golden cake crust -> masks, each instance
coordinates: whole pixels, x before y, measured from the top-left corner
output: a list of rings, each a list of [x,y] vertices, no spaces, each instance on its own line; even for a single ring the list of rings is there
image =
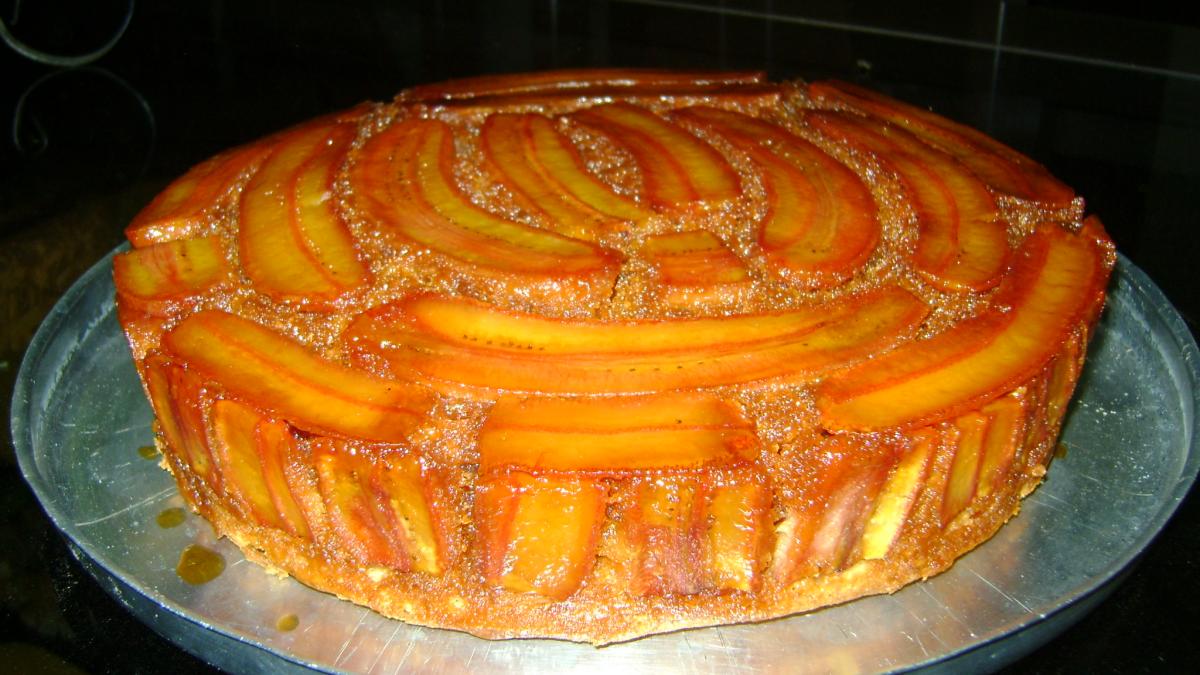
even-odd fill
[[[966,127],[846,83],[767,83],[759,73],[574,71],[482,78],[416,87],[383,104],[368,104],[301,125],[207,160],[168,187],[126,230],[134,248],[114,262],[119,316],[155,415],[158,443],[185,499],[256,563],[395,618],[494,638],[536,636],[604,643],[680,628],[769,619],[895,589],[939,572],[996,532],[1045,475],[1115,256],[1099,220],[1083,216],[1082,200],[1033,161]]]

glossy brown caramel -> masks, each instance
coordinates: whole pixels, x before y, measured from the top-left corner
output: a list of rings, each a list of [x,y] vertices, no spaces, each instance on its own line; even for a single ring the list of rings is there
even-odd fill
[[[178,576],[188,584],[197,585],[207,583],[217,578],[225,569],[224,558],[218,553],[206,547],[196,544],[190,544],[182,552],[176,570]]]

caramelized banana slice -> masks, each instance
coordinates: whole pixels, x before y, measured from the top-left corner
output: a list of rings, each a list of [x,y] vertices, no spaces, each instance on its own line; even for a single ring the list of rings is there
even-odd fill
[[[376,463],[371,479],[371,486],[396,536],[403,544],[406,560],[406,568],[430,574],[440,574],[446,569],[448,545],[444,530],[445,513],[437,509],[442,500],[438,488],[438,478],[423,466],[420,460],[413,454],[388,453]]]
[[[547,117],[533,114],[495,114],[488,117],[481,130],[481,143],[492,171],[524,198],[528,207],[541,213],[554,231],[578,239],[592,240],[608,231],[624,229],[626,221],[639,221],[651,215],[634,201],[617,193],[586,170],[578,152]]]
[[[319,489],[326,506],[330,528],[346,550],[361,563],[407,570],[409,560],[369,484],[373,466],[368,458],[351,450],[347,444],[330,439],[316,439],[310,445]]]
[[[220,239],[216,236],[191,239],[183,239],[150,245],[117,255],[113,259],[114,285],[123,302],[138,310],[157,316],[165,316],[172,302],[186,301],[229,278],[232,272]]]
[[[984,183],[951,156],[925,144],[903,130],[868,118],[829,112],[810,112],[805,115],[808,122],[824,133],[875,155],[885,167],[897,173],[908,193],[917,216],[918,237],[913,264],[928,280],[945,289],[983,291],[995,286],[1007,269],[1010,256],[1005,223],[1000,219],[997,205]]]
[[[704,587],[700,563],[703,557],[703,518],[704,486],[695,476],[687,475],[652,479],[640,482],[636,489],[637,493],[636,505],[623,519],[638,556],[633,590],[640,595],[696,594]]]
[[[434,101],[555,92],[567,93],[573,96],[594,95],[593,90],[663,93],[701,91],[713,87],[762,84],[766,75],[759,71],[688,71],[657,69],[610,69],[549,70],[533,74],[507,75],[491,75],[458,79],[434,84],[419,85],[406,91],[403,100]]]
[[[408,384],[383,380],[318,356],[300,343],[264,326],[222,311],[206,310],[186,318],[163,337],[163,348],[234,394],[278,414],[299,427],[317,433],[332,433],[349,437],[394,442],[403,441],[432,402],[432,395]]]
[[[635,498],[621,517],[621,538],[633,553],[632,568],[633,591],[639,595],[695,594],[707,591],[751,591],[760,585],[768,551],[771,493],[754,468],[727,475],[703,478],[690,473],[649,477],[637,481],[634,487]]]
[[[469,277],[481,277],[509,285],[516,293],[531,286],[566,292],[574,290],[588,296],[608,294],[618,270],[617,255],[590,243],[503,218],[474,204],[456,184],[454,177],[454,139],[449,125],[435,120],[407,119],[370,138],[350,171],[356,208],[366,217],[399,237],[401,241],[435,254],[443,263]]]
[[[826,429],[870,429],[895,426],[911,427],[942,420],[971,409],[1019,385],[1046,366],[1073,330],[1090,319],[1103,293],[1111,267],[1111,243],[1096,229],[1087,227],[1076,235],[1054,224],[1043,225],[1022,244],[1011,272],[992,300],[991,307],[981,315],[957,325],[930,339],[912,342],[861,365],[833,375],[817,387],[817,406]]]
[[[534,476],[520,472],[512,472],[480,483],[476,496],[476,530],[482,540],[484,574],[489,584],[517,592],[532,592],[557,600],[564,600],[574,592],[593,565],[605,508],[607,493],[602,483],[594,479],[570,476]]]
[[[752,460],[758,448],[752,425],[728,404],[710,395],[672,393],[647,396],[569,399],[502,397],[492,410],[480,433],[479,446],[481,473],[512,465],[533,473],[540,470],[619,474],[663,468],[694,468]]]
[[[1020,153],[976,130],[933,113],[852,84],[838,81],[824,81],[810,84],[809,92],[814,98],[843,102],[906,129],[928,143],[954,156],[997,190],[1022,198],[1047,202],[1055,206],[1067,206],[1074,197],[1074,192],[1055,178],[1041,165]]]
[[[208,444],[206,430],[202,412],[203,382],[194,374],[171,362],[161,355],[153,355],[144,360],[143,373],[148,394],[163,436],[169,450],[177,455],[203,483],[219,495],[221,477],[216,470]]]
[[[913,295],[893,285],[825,305],[771,313],[716,318],[615,322],[560,320],[499,310],[470,300],[419,294],[359,316],[342,337],[351,353],[364,360],[381,359],[401,378],[414,371],[432,380],[514,391],[558,393],[636,393],[722,385],[774,377],[811,378],[895,345],[925,317],[927,308]]]
[[[284,422],[264,417],[259,420],[257,427],[258,450],[260,455],[263,475],[274,505],[280,516],[285,530],[303,539],[313,539],[311,527],[298,498],[287,477],[289,471],[295,471],[294,460],[297,440],[291,428]]]
[[[645,109],[626,104],[606,104],[573,113],[573,118],[606,134],[616,143],[626,148],[634,158],[642,174],[644,200],[658,210],[670,211],[696,203],[714,203],[737,198],[742,193],[739,178],[723,156],[711,146],[684,129]]]
[[[862,539],[899,450],[890,444],[872,445],[853,438],[834,436],[820,449],[828,459],[818,464],[815,472],[799,487],[802,497],[794,500],[778,527],[772,569],[773,576],[786,585],[814,575],[839,571],[863,556]]]
[[[282,529],[284,525],[270,492],[260,463],[257,428],[261,415],[251,407],[231,400],[219,400],[212,405],[209,415],[209,427],[218,467],[222,475],[226,493],[237,509],[253,520],[264,526]]]
[[[813,287],[830,287],[844,282],[866,262],[879,240],[880,228],[873,199],[868,188],[854,173],[814,145],[779,126],[736,113],[713,108],[697,107],[677,112],[676,117],[707,128],[737,143],[759,167],[767,198],[767,211],[762,221],[758,241],[769,262],[788,280],[800,286]]]
[[[714,235],[704,230],[647,235],[641,254],[658,269],[658,281],[664,286],[664,298],[668,305],[687,308],[702,302],[736,298],[749,292],[751,281],[746,265]]]
[[[1026,429],[1025,416],[1027,399],[1024,390],[1002,397],[984,406],[980,411],[989,417],[989,426],[984,440],[977,495],[984,496],[1002,488],[1009,476],[1017,450],[1020,446]]]
[[[877,500],[863,532],[861,547],[863,559],[879,559],[884,557],[896,542],[926,482],[941,436],[926,427],[913,433],[912,447],[892,471]]]
[[[768,488],[755,479],[747,479],[715,487],[712,491],[707,504],[707,530],[705,534],[705,566],[706,586],[721,590],[753,591],[759,586],[770,543],[771,492]]]
[[[355,134],[355,125],[330,123],[309,125],[285,135],[246,187],[240,202],[239,232],[240,260],[243,269],[257,290],[279,300],[317,305],[332,300],[367,281],[369,272],[359,258],[355,243],[335,207],[333,184],[336,172]]]
[[[1047,385],[1046,416],[1048,423],[1053,427],[1062,423],[1083,366],[1084,346],[1086,342],[1084,335],[1085,331],[1081,330],[1071,337],[1062,353],[1056,358],[1052,367]]]
[[[246,175],[254,171],[272,149],[273,144],[265,140],[224,152],[194,167],[183,176],[173,182],[136,216],[124,233],[135,248],[193,237],[203,229],[207,213]]]
[[[969,413],[954,420],[953,424],[957,432],[957,442],[950,467],[941,509],[941,521],[943,526],[947,525],[971,503],[977,491],[984,440],[990,421],[988,417],[979,413]]]

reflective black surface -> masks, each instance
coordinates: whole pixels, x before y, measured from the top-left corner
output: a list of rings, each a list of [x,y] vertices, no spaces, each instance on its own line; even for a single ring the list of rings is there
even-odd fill
[[[128,0],[7,0],[0,9],[10,40],[0,45],[0,385],[6,405],[18,362],[40,319],[74,278],[119,242],[124,224],[170,179],[217,151],[307,118],[369,99],[383,99],[410,84],[464,75],[595,65],[766,69],[773,78],[833,76],[865,84],[984,129],[1038,159],[1082,194],[1106,223],[1122,251],[1155,280],[1193,326],[1200,307],[1193,272],[1200,254],[1195,198],[1200,182],[1200,29],[1185,12],[1136,6],[1108,12],[1078,2],[695,2],[468,2],[460,3],[328,2],[141,2],[132,7]],[[205,664],[155,636],[108,597],[75,562],[21,480],[6,446],[0,456],[0,670],[30,664],[95,672],[204,671]],[[1012,668],[1022,672],[1185,671],[1199,656],[1198,508],[1191,498],[1118,589],[1075,627]],[[81,56],[68,68],[57,57]]]

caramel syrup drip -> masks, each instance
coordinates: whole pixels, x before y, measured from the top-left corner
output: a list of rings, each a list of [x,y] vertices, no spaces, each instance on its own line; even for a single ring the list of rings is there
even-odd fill
[[[184,549],[176,569],[177,575],[186,582],[193,585],[200,585],[211,581],[220,575],[225,569],[225,562],[223,557],[218,553],[198,544],[191,544]]]
[[[156,516],[156,522],[159,527],[166,529],[177,527],[184,522],[186,515],[184,510],[178,507],[166,508]]]
[[[294,612],[280,616],[276,623],[276,629],[281,632],[288,632],[297,628],[299,624],[299,618]]]

